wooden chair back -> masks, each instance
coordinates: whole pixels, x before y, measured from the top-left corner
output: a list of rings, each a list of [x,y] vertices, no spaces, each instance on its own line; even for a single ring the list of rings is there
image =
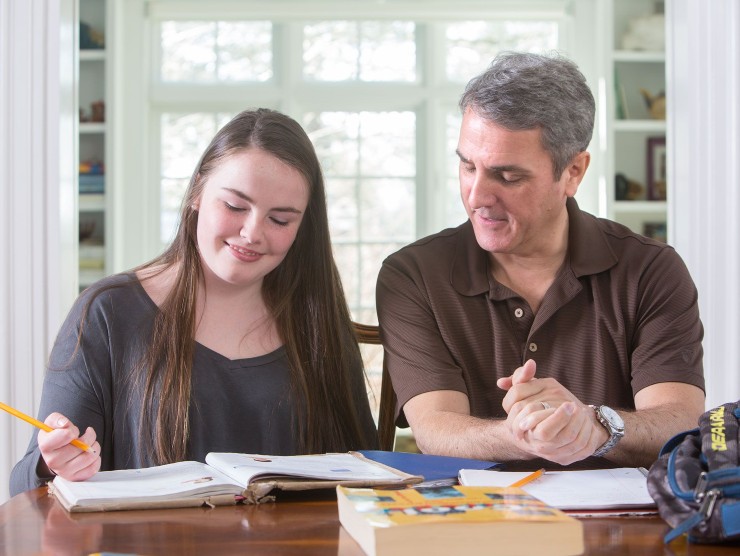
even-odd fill
[[[379,445],[381,450],[392,451],[395,443],[395,433],[396,429],[394,416],[395,412],[396,398],[387,368],[384,356],[383,359],[379,411],[378,424]],[[356,323],[353,323],[356,337],[359,344],[381,345],[379,330],[379,326]]]

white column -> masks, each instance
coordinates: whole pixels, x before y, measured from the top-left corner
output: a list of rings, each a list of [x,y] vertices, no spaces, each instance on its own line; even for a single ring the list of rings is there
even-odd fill
[[[46,360],[62,315],[74,296],[76,257],[76,202],[73,182],[75,145],[72,133],[62,137],[59,130],[74,126],[73,72],[60,80],[60,68],[69,73],[72,63],[64,67],[61,51],[74,60],[74,0],[3,0],[0,4],[0,235],[3,247],[0,251],[0,400],[31,414],[36,414]],[[33,430],[29,425],[0,411],[0,503],[7,501],[9,472],[13,465],[23,454]],[[60,120],[60,106],[66,117]],[[67,95],[59,96],[64,88]]]
[[[672,242],[687,264],[698,288],[701,316],[705,327],[704,358],[708,407],[740,398],[740,111],[740,3],[735,0],[669,0],[666,4],[667,38],[667,83],[670,101],[667,117],[668,132],[667,141],[672,154],[668,171],[671,196],[669,200],[670,220],[676,224],[671,232]]]

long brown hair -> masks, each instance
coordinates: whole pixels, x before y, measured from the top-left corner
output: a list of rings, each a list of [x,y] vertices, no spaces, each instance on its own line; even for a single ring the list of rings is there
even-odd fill
[[[157,465],[187,458],[189,412],[196,315],[196,293],[203,276],[196,238],[198,212],[192,208],[201,195],[205,181],[222,160],[243,149],[260,148],[301,172],[309,185],[310,193],[308,205],[294,242],[281,264],[263,279],[262,294],[284,344],[291,372],[292,400],[297,404],[299,449],[303,454],[363,448],[372,442],[362,430],[353,401],[350,373],[361,371],[362,363],[339,275],[332,255],[322,172],[311,141],[298,123],[277,111],[259,109],[241,112],[219,131],[204,152],[191,177],[182,205],[178,230],[172,243],[160,256],[137,269],[177,269],[174,282],[155,319],[152,338],[137,376],[144,388],[140,438],[145,453],[151,453]]]

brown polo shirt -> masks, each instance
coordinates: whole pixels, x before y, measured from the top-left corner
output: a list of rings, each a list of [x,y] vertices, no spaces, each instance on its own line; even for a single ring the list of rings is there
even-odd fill
[[[574,199],[568,199],[569,241],[567,260],[535,315],[521,296],[492,279],[487,252],[479,247],[470,222],[420,240],[389,256],[382,265],[377,284],[377,306],[383,344],[398,403],[396,410],[398,426],[409,426],[401,409],[410,398],[429,391],[454,390],[467,394],[473,417],[506,417],[501,404],[505,393],[495,385],[498,378],[509,375],[531,357],[537,364],[537,377],[554,377],[584,403],[605,404],[615,408],[634,409],[634,395],[643,388],[661,382],[684,382],[704,389],[702,358],[703,329],[699,317],[697,291],[684,263],[672,247],[633,233],[622,225],[581,212]]]

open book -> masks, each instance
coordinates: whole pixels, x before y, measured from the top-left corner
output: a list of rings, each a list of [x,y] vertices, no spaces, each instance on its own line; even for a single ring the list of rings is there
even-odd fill
[[[655,508],[655,503],[647,490],[646,475],[647,471],[643,468],[618,468],[610,469],[562,471],[547,471],[539,478],[522,486],[523,490],[553,507],[563,510],[607,510],[637,508]],[[530,474],[525,472],[482,471],[465,469],[460,471],[459,478],[461,484],[471,486],[508,486]]]
[[[79,482],[66,480],[57,475],[48,488],[69,512],[83,512],[176,507],[234,504],[238,502],[257,503],[274,499],[273,490],[304,490],[335,487],[341,485],[354,487],[367,486],[396,486],[422,482],[422,477],[410,475],[366,458],[358,452],[294,456],[276,456],[234,453],[208,453],[205,463],[188,461],[140,469],[99,472],[88,480]]]

